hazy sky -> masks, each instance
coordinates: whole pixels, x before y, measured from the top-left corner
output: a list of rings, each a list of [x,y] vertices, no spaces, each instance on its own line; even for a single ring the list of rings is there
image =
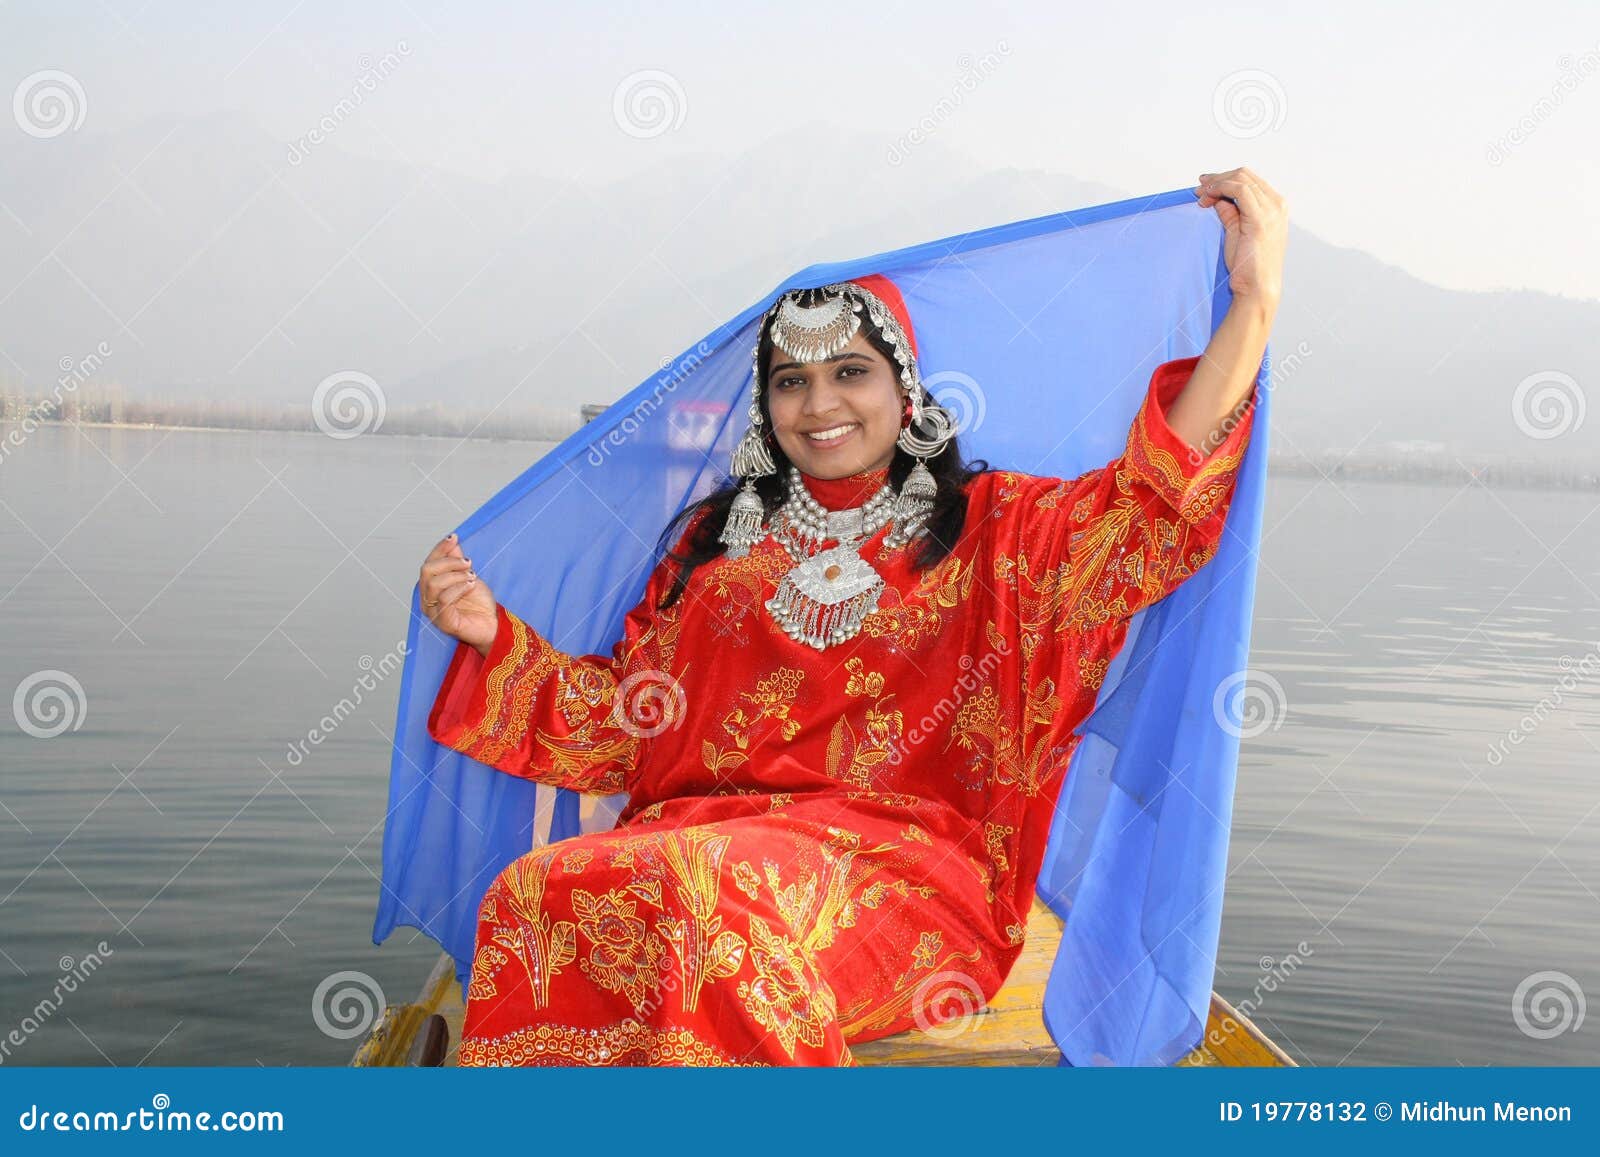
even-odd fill
[[[0,79],[10,94],[43,69],[66,72],[83,88],[83,128],[116,129],[146,119],[227,109],[250,113],[271,133],[293,141],[334,115],[329,138],[349,152],[420,160],[494,180],[513,167],[588,178],[623,173],[677,154],[737,150],[796,122],[876,126],[890,141],[924,123],[934,138],[994,166],[1048,169],[1142,193],[1192,184],[1198,172],[1247,163],[1287,195],[1295,221],[1334,243],[1364,249],[1431,282],[1456,289],[1532,288],[1586,298],[1600,298],[1600,160],[1600,6],[1594,3],[1286,4],[1011,5],[846,3],[681,5],[370,2],[147,3],[16,0],[0,5]],[[618,114],[614,98],[625,79],[647,71],[667,74],[635,82],[667,94],[671,125],[658,132],[647,111]],[[356,116],[337,118],[338,102],[379,71]],[[826,171],[828,157],[804,158]]]

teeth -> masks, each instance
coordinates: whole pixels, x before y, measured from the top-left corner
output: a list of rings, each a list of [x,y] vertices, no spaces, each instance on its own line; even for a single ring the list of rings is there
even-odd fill
[[[834,440],[844,435],[854,428],[854,424],[848,424],[825,431],[807,434],[812,440],[823,441]]]

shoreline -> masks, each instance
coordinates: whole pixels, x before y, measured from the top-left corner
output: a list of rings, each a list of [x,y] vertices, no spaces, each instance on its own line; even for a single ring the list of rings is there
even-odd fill
[[[33,419],[32,424],[38,427],[106,429],[143,432],[154,431],[181,431],[210,433],[299,435],[323,438],[331,436],[320,430],[290,427],[186,425],[177,424],[92,421],[68,421],[60,419]],[[389,433],[380,430],[371,432],[373,436],[389,438],[416,438],[480,441],[515,442],[551,446],[558,445],[562,439],[547,439],[487,434],[430,433],[418,431]],[[11,427],[23,424],[23,419],[0,418],[0,436]]]
[[[1469,473],[1491,475],[1480,484],[1492,488],[1583,493],[1600,492],[1600,471],[1571,481],[1557,476],[1577,471],[1578,466],[1553,466],[1525,460],[1490,462],[1427,462],[1404,458],[1352,461],[1347,458],[1331,458],[1325,463],[1303,457],[1269,453],[1268,470],[1279,476],[1321,479],[1333,482],[1343,479],[1372,482],[1459,485]],[[63,420],[54,418],[32,420],[34,427],[81,428],[148,432],[152,431],[290,435],[326,438],[331,436],[317,429],[258,426],[203,426],[174,424]],[[381,430],[372,432],[375,437],[508,443],[554,448],[564,440],[503,435],[414,432],[387,433]],[[0,418],[0,448],[10,427],[23,425],[23,419]]]

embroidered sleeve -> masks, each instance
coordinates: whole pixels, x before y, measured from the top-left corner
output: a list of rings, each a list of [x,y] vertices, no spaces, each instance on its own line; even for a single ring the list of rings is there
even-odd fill
[[[1166,413],[1198,365],[1199,356],[1170,361],[1158,366],[1130,429],[1124,453],[1104,466],[1069,480],[1035,478],[1022,496],[1032,507],[1023,513],[1025,550],[1034,580],[1046,580],[1055,625],[1092,629],[1123,620],[1169,594],[1213,557],[1219,543],[1254,420],[1254,396],[1221,442],[1203,454],[1187,444],[1168,424]]]
[[[662,730],[661,713],[681,710],[681,693],[666,669],[676,628],[675,608],[662,613],[655,608],[675,572],[665,559],[651,576],[642,599],[626,616],[623,635],[609,657],[599,654],[575,656],[558,650],[537,631],[502,605],[497,609],[498,631],[486,658],[465,642],[458,645],[427,720],[430,735],[438,742],[507,773],[549,785],[599,795],[626,791],[649,736]]]

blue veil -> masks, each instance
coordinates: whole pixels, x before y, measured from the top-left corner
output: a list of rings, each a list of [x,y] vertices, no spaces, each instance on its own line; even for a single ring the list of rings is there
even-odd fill
[[[458,528],[464,550],[500,599],[569,653],[609,653],[654,564],[659,533],[673,513],[721,483],[745,421],[754,334],[764,312],[785,290],[882,272],[899,286],[916,329],[923,378],[963,421],[963,452],[1000,468],[1071,478],[1117,457],[1157,364],[1201,352],[1230,304],[1220,222],[1187,188],[1009,224],[861,259],[804,269],[669,363],[514,479]],[[1238,739],[1237,704],[1217,691],[1246,666],[1264,488],[1269,391],[1263,366],[1256,420],[1222,543],[1212,561],[1172,595],[1137,615],[1086,722],[1062,791],[1037,891],[1066,924],[1045,994],[1045,1024],[1068,1064],[1171,1065],[1198,1042],[1207,1019],[1220,925]],[[434,743],[426,719],[456,643],[426,623],[414,592],[393,755],[375,944],[402,924],[421,929],[452,955],[463,983],[471,967],[478,902],[502,866],[539,844],[613,826],[625,797],[592,798],[519,780]]]

